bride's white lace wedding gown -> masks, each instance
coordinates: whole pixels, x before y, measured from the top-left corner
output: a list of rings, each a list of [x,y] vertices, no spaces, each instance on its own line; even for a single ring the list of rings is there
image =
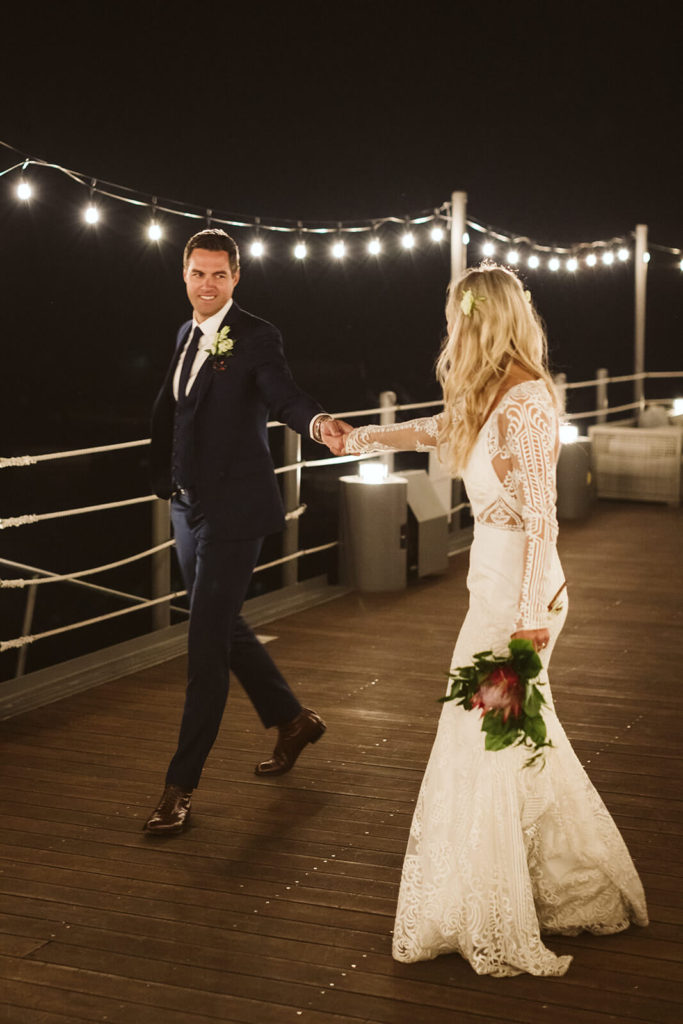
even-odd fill
[[[445,703],[415,810],[404,863],[393,938],[393,957],[409,963],[451,952],[461,953],[478,973],[503,977],[525,972],[537,975],[564,975],[572,957],[555,955],[542,941],[541,933],[577,934],[582,929],[605,934],[648,923],[643,887],[617,827],[579,762],[554,711],[549,685],[541,687],[549,706],[543,712],[552,746],[545,754],[545,767],[523,767],[530,753],[522,747],[486,752],[479,711],[467,711],[453,702]],[[521,629],[550,628],[550,644],[541,654],[546,684],[548,661],[567,614],[567,593],[564,589],[549,614],[547,606],[564,582],[556,547],[555,479],[558,427],[554,406],[543,381],[526,381],[510,388],[483,426],[463,476],[475,523],[468,578],[470,605],[453,652],[452,668],[472,663],[474,653],[488,649],[504,655],[511,633]],[[438,416],[396,425],[360,427],[347,436],[347,452],[434,449],[440,426]]]

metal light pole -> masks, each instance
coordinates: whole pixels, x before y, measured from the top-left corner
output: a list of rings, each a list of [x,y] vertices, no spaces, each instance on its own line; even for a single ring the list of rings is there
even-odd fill
[[[467,258],[467,249],[464,238],[467,229],[466,220],[467,193],[463,191],[454,191],[451,196],[451,281],[455,280],[463,274],[466,268]]]
[[[635,262],[635,335],[634,358],[634,374],[644,373],[645,353],[646,299],[647,269],[648,226],[644,224],[637,224],[636,229]],[[634,382],[634,402],[639,402],[642,409],[644,398],[644,379],[639,379]]]

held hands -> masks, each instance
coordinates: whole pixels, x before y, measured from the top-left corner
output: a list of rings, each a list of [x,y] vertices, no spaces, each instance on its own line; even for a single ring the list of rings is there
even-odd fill
[[[320,439],[329,449],[333,455],[338,456],[345,454],[345,440],[346,436],[353,429],[351,425],[344,421],[336,419],[330,418],[321,421],[319,427]]]
[[[547,647],[550,639],[550,634],[547,628],[530,630],[521,630],[517,631],[511,635],[511,639],[526,639],[531,641],[536,651],[541,651]]]

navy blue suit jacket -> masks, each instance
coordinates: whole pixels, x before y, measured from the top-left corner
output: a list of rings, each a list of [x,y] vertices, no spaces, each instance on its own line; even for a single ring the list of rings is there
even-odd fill
[[[234,341],[233,354],[224,361],[224,369],[218,369],[211,356],[207,358],[193,385],[197,392],[191,439],[198,501],[212,531],[227,539],[255,538],[280,530],[284,523],[284,510],[269,448],[266,424],[269,418],[280,420],[297,432],[306,435],[312,418],[323,410],[313,399],[296,386],[285,358],[280,333],[273,325],[242,310],[234,301],[220,326],[230,326],[230,336]],[[154,489],[161,498],[168,498],[172,490],[171,467],[173,425],[175,405],[172,387],[178,360],[191,328],[190,320],[178,332],[175,354],[154,405],[152,417],[152,466]]]

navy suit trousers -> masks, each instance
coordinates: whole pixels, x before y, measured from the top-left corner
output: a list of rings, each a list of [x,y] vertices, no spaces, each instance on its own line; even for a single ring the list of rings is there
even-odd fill
[[[199,505],[183,495],[172,499],[172,518],[179,562],[187,593],[191,595],[188,646],[188,684],[177,750],[169,765],[166,782],[191,790],[198,785],[204,763],[217,736],[228,693],[230,668],[240,681],[266,728],[289,721],[301,711],[301,706],[266,650],[239,613],[262,545],[262,538],[239,540],[215,539]]]

